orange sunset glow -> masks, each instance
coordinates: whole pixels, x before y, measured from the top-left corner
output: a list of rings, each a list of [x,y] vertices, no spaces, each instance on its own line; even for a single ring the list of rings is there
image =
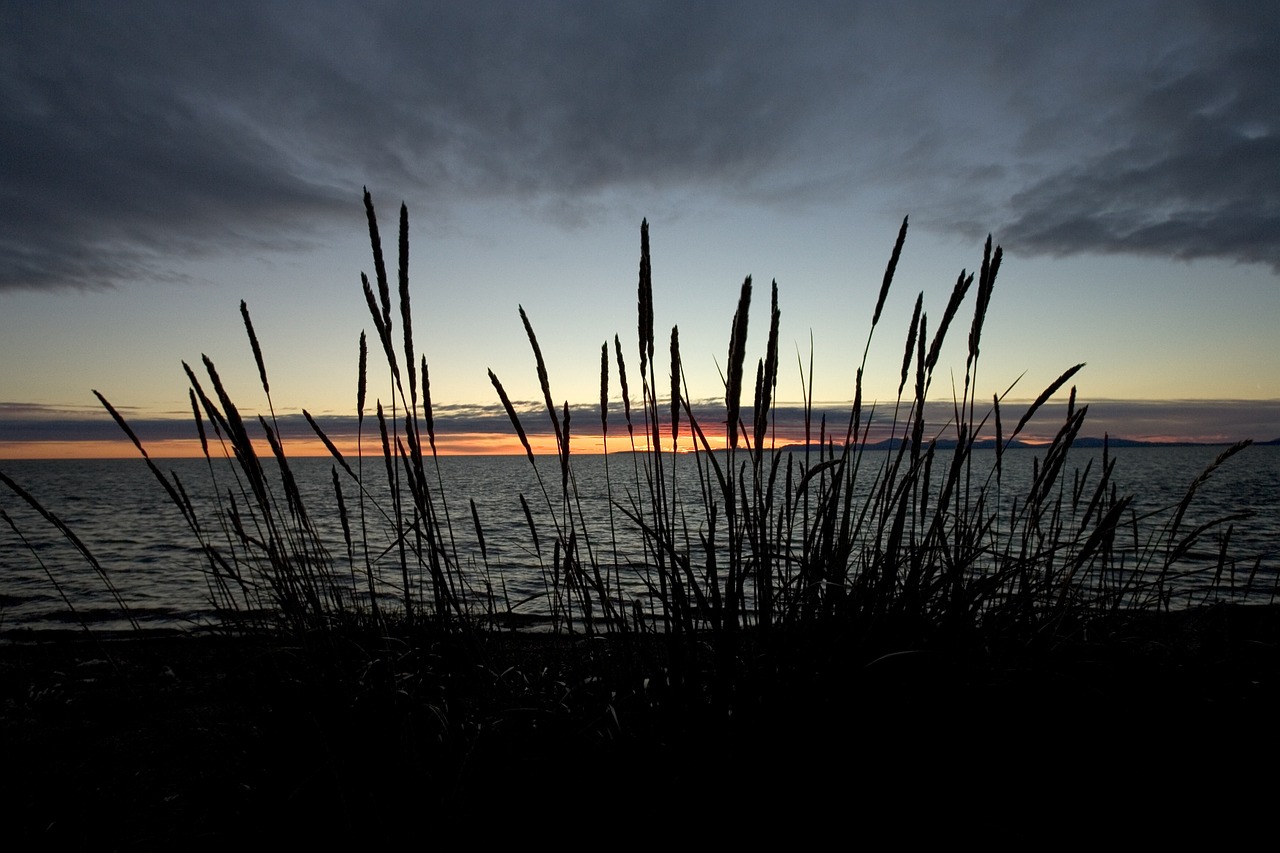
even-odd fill
[[[0,441],[0,460],[81,459],[118,459],[139,457],[138,449],[126,438],[116,440]],[[500,433],[463,433],[454,435],[437,435],[436,452],[443,456],[479,456],[524,455],[526,451],[517,437]],[[204,455],[200,441],[194,438],[150,441],[143,444],[150,458],[197,458]],[[317,437],[285,440],[284,449],[287,455],[297,458],[331,456],[330,452]],[[344,457],[356,457],[361,449],[367,455],[380,453],[380,439],[375,435],[364,440],[359,447],[353,438],[336,439],[333,443]],[[606,447],[598,435],[571,439],[571,454],[593,455],[603,453]],[[557,451],[555,437],[551,435],[529,435],[530,448],[535,455],[555,455]],[[624,436],[610,438],[608,452],[621,452],[632,448],[630,441]],[[273,454],[266,440],[254,440],[254,446],[260,457],[267,458]],[[708,443],[714,450],[726,446],[723,437],[708,436]],[[635,450],[647,451],[647,443],[637,439]],[[691,449],[679,445],[678,450]],[[211,444],[211,453],[217,452]]]

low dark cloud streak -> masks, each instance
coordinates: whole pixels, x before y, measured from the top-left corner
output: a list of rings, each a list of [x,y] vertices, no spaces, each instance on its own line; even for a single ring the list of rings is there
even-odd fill
[[[1218,400],[1116,401],[1080,401],[1090,409],[1081,435],[1148,440],[1183,440],[1229,442],[1245,439],[1264,441],[1280,439],[1280,401]],[[63,411],[53,407],[0,403],[0,442],[127,440],[107,414],[90,410]],[[515,435],[505,410],[497,402],[489,405],[439,406],[434,413],[436,434],[441,440],[466,434]],[[198,438],[191,418],[138,417],[124,414],[144,443]],[[1065,421],[1066,405],[1058,401],[1043,405],[1020,437],[1035,441],[1050,441]],[[851,404],[824,404],[811,411],[812,436],[816,443],[825,416],[827,437],[841,440],[848,426]],[[801,441],[806,414],[800,405],[784,404],[774,408],[769,421],[777,427],[781,444]],[[930,402],[927,408],[926,438],[953,439],[952,403]],[[723,436],[724,408],[722,401],[696,402],[693,413],[710,439]],[[600,437],[600,413],[597,405],[572,406],[573,434],[580,437]],[[551,424],[541,403],[516,403],[524,427],[530,435],[551,436]],[[358,420],[352,415],[316,415],[316,421],[335,442],[355,437]],[[871,420],[870,441],[888,438],[893,422],[891,405],[869,406],[863,411],[862,428]],[[314,439],[315,435],[301,414],[279,416],[279,432],[286,442]],[[620,401],[611,401],[609,417],[610,448],[619,449],[627,443],[627,431]],[[1029,401],[1009,401],[1002,405],[1005,436],[1029,406]],[[377,423],[366,417],[365,436],[376,447]],[[682,420],[680,444],[687,448],[691,440],[686,416]],[[636,436],[645,435],[642,411],[634,409]],[[984,436],[994,438],[994,419],[989,417]],[[903,421],[893,433],[901,435],[908,425]],[[665,419],[669,408],[663,402],[659,407]],[[250,428],[254,436],[262,437],[256,424]],[[664,421],[664,436],[670,435]]]

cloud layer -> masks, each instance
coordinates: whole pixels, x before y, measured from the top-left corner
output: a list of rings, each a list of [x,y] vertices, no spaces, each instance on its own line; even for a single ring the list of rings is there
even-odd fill
[[[1141,440],[1230,443],[1244,439],[1263,441],[1280,440],[1280,401],[1201,400],[1187,401],[1125,401],[1103,400],[1090,403],[1083,436]],[[0,403],[0,452],[32,442],[128,442],[116,424],[101,412]],[[434,421],[437,438],[447,444],[468,436],[489,435],[508,438],[504,452],[520,452],[507,414],[500,404],[435,406]],[[189,418],[159,418],[125,411],[124,415],[145,444],[195,440],[197,431]],[[806,417],[802,406],[783,403],[771,411],[770,420],[778,444],[804,442]],[[1056,400],[1043,406],[1019,437],[1036,443],[1052,440],[1066,419],[1066,404]],[[811,411],[811,439],[816,442],[825,419],[825,438],[842,441],[850,413],[849,406],[827,405]],[[862,428],[873,443],[902,433],[903,426],[893,429],[891,405],[863,411]],[[316,453],[324,453],[303,415],[280,415],[276,427],[296,455],[296,442],[311,442]],[[541,402],[515,402],[524,428],[531,438],[547,438],[554,433]],[[601,437],[599,407],[583,405],[571,407],[574,438],[593,442]],[[724,401],[695,402],[693,410],[710,441],[724,438]],[[316,415],[316,419],[329,438],[342,445],[353,442],[359,428],[354,415]],[[928,403],[926,438],[953,439],[951,403]],[[610,448],[615,452],[628,446],[626,424],[620,401],[612,401],[608,418]],[[1005,435],[1026,409],[1027,400],[1002,405]],[[377,455],[377,425],[370,419],[364,425],[367,448]],[[687,449],[692,443],[686,418],[682,418],[679,445]],[[645,435],[641,412],[635,410],[637,436]],[[987,422],[983,437],[994,438],[994,419]],[[669,425],[664,423],[663,434],[669,437]],[[256,426],[250,434],[262,438]]]
[[[1083,251],[1132,253],[1187,259],[1210,257],[1267,264],[1280,273],[1280,90],[1274,83],[1280,76],[1280,6],[1237,4],[1190,16],[1195,28],[1179,37],[1169,36],[1164,50],[1133,72],[1133,86],[1101,102],[1092,122],[1100,135],[1112,137],[1100,150],[1064,163],[1032,181],[1011,198],[1013,219],[1002,232],[1006,241],[1024,250],[1061,254]]]
[[[941,4],[759,3],[563,3],[218,3],[199,7],[160,3],[5,4],[0,47],[0,288],[106,287],[130,279],[180,276],[179,258],[304,246],[340,216],[347,219],[362,183],[443,206],[461,197],[518,198],[570,219],[610,190],[686,191],[760,205],[811,205],[866,192],[887,193],[921,225],[973,234],[1000,227],[1004,242],[1025,253],[1123,252],[1175,257],[1215,257],[1280,266],[1280,145],[1277,135],[1280,24],[1274,4],[1139,3],[1062,11],[1039,5],[982,3],[954,13]]]

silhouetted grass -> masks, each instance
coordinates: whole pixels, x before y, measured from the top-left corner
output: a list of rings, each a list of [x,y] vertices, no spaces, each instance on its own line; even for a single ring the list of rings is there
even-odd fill
[[[678,327],[671,328],[669,370],[658,380],[648,226],[642,223],[638,290],[639,442],[621,339],[613,337],[617,379],[628,435],[631,476],[616,481],[607,468],[609,506],[583,507],[572,468],[569,402],[558,408],[533,322],[523,307],[518,309],[557,446],[557,478],[545,480],[520,417],[493,371],[488,374],[533,469],[551,528],[539,535],[524,495],[520,497],[544,577],[543,609],[554,631],[694,633],[724,644],[746,629],[763,636],[839,630],[886,647],[1000,625],[1038,637],[1093,614],[1167,605],[1170,575],[1203,536],[1238,519],[1236,515],[1184,530],[1182,520],[1199,484],[1247,442],[1237,445],[1208,467],[1166,519],[1138,518],[1113,485],[1113,463],[1105,449],[1099,470],[1078,472],[1068,489],[1068,454],[1089,410],[1071,399],[1065,421],[1039,457],[1028,492],[1013,496],[1004,480],[1004,454],[1048,400],[1065,389],[1082,365],[1072,366],[1040,393],[1006,434],[1005,391],[980,404],[977,386],[983,327],[1003,257],[988,237],[977,276],[961,270],[931,339],[923,291],[906,330],[898,390],[889,418],[896,448],[869,458],[864,445],[877,412],[863,404],[863,373],[907,237],[905,218],[883,274],[845,424],[814,423],[812,393],[805,392],[805,434],[802,449],[778,449],[771,444],[770,416],[779,383],[777,284],[771,287],[764,352],[749,383],[747,361],[753,282],[745,279],[729,327],[725,382],[724,448],[714,446],[683,390]],[[207,356],[204,381],[186,364],[193,414],[220,507],[212,519],[200,517],[177,476],[162,473],[114,406],[97,395],[136,446],[207,555],[211,594],[218,607],[241,624],[262,625],[265,617],[297,632],[368,622],[428,622],[442,630],[488,624],[513,605],[498,593],[474,503],[469,510],[484,569],[480,578],[464,572],[438,461],[425,355],[417,370],[411,325],[407,209],[400,207],[397,287],[393,298],[372,199],[364,200],[376,275],[360,279],[386,372],[378,381],[362,331],[357,372],[357,459],[348,461],[310,413],[305,418],[334,459],[333,480],[346,554],[341,562],[326,550],[295,480],[276,422],[265,359],[246,303],[239,306],[270,416],[256,419],[274,464],[263,465],[244,419]],[[963,375],[952,421],[940,430],[925,424],[924,408],[946,337],[971,291],[974,296]],[[374,403],[381,464],[366,471],[364,432],[370,385],[386,389]],[[609,345],[601,345],[600,425],[608,463]],[[646,543],[641,554],[618,554],[617,526],[632,525]],[[975,465],[974,447],[994,428],[995,465]],[[611,543],[594,542],[588,519],[607,512]],[[649,590],[629,599],[623,574]],[[956,446],[949,454],[937,450],[944,438]]]
[[[371,367],[365,332],[360,333],[356,376],[357,458],[347,459],[313,416],[305,418],[333,457],[332,480],[344,553],[327,551],[294,476],[276,421],[267,370],[247,305],[240,309],[270,414],[252,426],[268,443],[271,460],[260,459],[246,422],[207,356],[202,379],[186,364],[192,410],[218,503],[211,517],[202,516],[176,475],[161,472],[116,408],[98,394],[183,516],[206,557],[211,597],[229,629],[304,642],[322,682],[357,709],[361,727],[390,718],[414,733],[403,762],[377,771],[420,770],[450,754],[432,791],[442,797],[472,790],[495,765],[515,772],[559,749],[639,761],[647,744],[685,744],[725,726],[718,749],[779,713],[770,749],[805,736],[803,719],[779,711],[790,699],[835,714],[830,691],[853,689],[892,699],[876,713],[897,709],[903,681],[919,677],[916,660],[928,660],[924,677],[947,685],[960,672],[1046,654],[1100,635],[1117,636],[1138,616],[1168,611],[1172,578],[1201,539],[1242,517],[1235,515],[1187,528],[1183,521],[1200,485],[1249,442],[1231,447],[1204,470],[1177,505],[1141,517],[1115,485],[1114,460],[1105,446],[1099,465],[1071,473],[1068,455],[1088,416],[1071,386],[1066,417],[1037,457],[1029,486],[1015,496],[1005,476],[1006,453],[1050,399],[1067,388],[1083,365],[1070,366],[1012,420],[1008,389],[988,399],[977,391],[983,329],[1003,255],[988,237],[977,274],[962,270],[932,331],[922,292],[906,329],[897,398],[877,408],[864,402],[863,375],[908,231],[905,219],[886,265],[847,414],[836,424],[812,410],[813,366],[800,365],[806,432],[799,448],[776,448],[770,424],[780,382],[778,286],[771,286],[763,351],[749,374],[752,278],[744,280],[729,326],[723,426],[702,423],[686,392],[678,328],[671,328],[667,368],[657,365],[648,224],[642,223],[637,299],[638,373],[629,373],[621,338],[613,337],[614,387],[607,340],[601,347],[600,426],[606,449],[607,506],[585,506],[575,477],[568,401],[558,408],[532,320],[518,307],[556,445],[555,476],[545,478],[521,418],[493,370],[488,376],[534,471],[539,493],[518,496],[544,588],[538,602],[510,602],[501,565],[491,565],[482,520],[473,500],[468,508],[480,565],[461,557],[437,452],[427,361],[415,349],[410,322],[407,210],[400,210],[395,305],[371,198],[365,202],[376,276],[361,283],[383,364]],[[944,342],[972,292],[968,344],[952,420],[939,429],[923,414]],[[499,627],[516,624],[529,603],[547,615],[552,635],[510,643]],[[627,432],[623,465],[610,465],[610,401],[619,394]],[[48,518],[110,583],[83,542],[2,473],[0,481]],[[895,445],[884,453],[867,454],[869,430],[886,411]],[[628,524],[641,534],[641,553],[620,553],[617,531]],[[1230,527],[1213,565],[1214,589],[1222,589]],[[995,452],[988,466],[974,453],[982,436],[995,433]],[[371,392],[378,431],[370,454],[364,433]],[[610,542],[595,541],[593,521],[607,514]],[[704,753],[726,773],[746,759]],[[545,507],[550,526],[539,528],[529,502]]]

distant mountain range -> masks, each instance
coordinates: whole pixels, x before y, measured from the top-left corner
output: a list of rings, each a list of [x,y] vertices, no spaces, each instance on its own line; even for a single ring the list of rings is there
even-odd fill
[[[1233,442],[1150,441],[1115,438],[1078,437],[1071,445],[1076,448],[1101,448],[1105,443],[1111,448],[1154,447],[1162,448],[1179,447],[1227,446]],[[901,438],[891,438],[875,442],[870,442],[865,445],[866,450],[888,450],[897,449],[903,441]],[[1042,448],[1046,444],[1035,444],[1014,440],[1008,444],[1008,449],[1033,449]],[[980,439],[974,443],[975,449],[994,449],[996,445],[995,439]],[[937,439],[936,445],[937,449],[954,449],[958,443],[955,439]],[[1254,446],[1280,446],[1280,437],[1266,441],[1255,441]],[[804,450],[805,444],[783,445],[782,450]]]

